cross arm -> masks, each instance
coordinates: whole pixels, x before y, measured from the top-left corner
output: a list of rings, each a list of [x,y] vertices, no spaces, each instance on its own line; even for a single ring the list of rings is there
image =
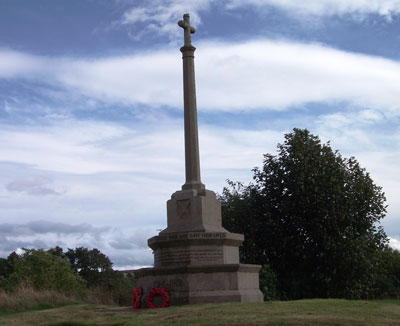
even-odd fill
[[[184,29],[184,37],[185,45],[191,45],[191,34],[193,34],[197,31],[196,30],[193,26],[190,25],[190,18],[189,14],[186,14],[183,16],[184,20],[180,20],[178,23],[178,25]]]

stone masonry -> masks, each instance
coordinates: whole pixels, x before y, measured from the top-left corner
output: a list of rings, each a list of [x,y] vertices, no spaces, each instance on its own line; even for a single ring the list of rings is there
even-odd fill
[[[154,253],[154,267],[138,269],[134,272],[138,280],[138,286],[142,287],[144,296],[153,288],[160,286],[165,287],[170,294],[172,305],[208,302],[236,302],[263,301],[263,296],[259,288],[259,265],[239,264],[239,247],[244,239],[243,235],[231,233],[222,227],[221,212],[221,207],[214,192],[206,189],[200,178],[200,167],[194,65],[194,54],[195,48],[191,43],[191,34],[195,33],[195,28],[191,26],[189,14],[185,14],[182,20],[177,24],[184,29],[184,44],[181,48],[183,63],[185,154],[185,163],[186,181],[181,190],[175,192],[167,203],[167,228],[148,240],[148,244]]]

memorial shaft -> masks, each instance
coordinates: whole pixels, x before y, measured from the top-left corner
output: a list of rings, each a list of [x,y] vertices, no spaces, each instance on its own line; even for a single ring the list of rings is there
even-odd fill
[[[198,134],[197,111],[196,97],[194,59],[194,52],[196,49],[191,43],[191,34],[195,32],[194,27],[190,26],[190,19],[189,14],[185,14],[182,20],[178,22],[178,25],[184,29],[185,43],[181,48],[183,63],[183,80],[184,102],[184,122],[185,144],[185,167],[186,181],[182,188],[184,190],[195,189],[199,191],[205,189],[205,185],[201,183],[200,170],[199,149]]]
[[[228,232],[222,225],[221,205],[213,191],[205,188],[200,179],[199,150],[194,65],[194,48],[191,43],[191,34],[196,31],[190,24],[189,15],[185,14],[182,20],[177,24],[184,29],[185,37],[185,43],[181,50],[183,59],[185,152],[186,182],[181,189],[173,193],[167,203],[167,228],[147,241],[154,254],[154,267],[135,270],[134,274],[137,281],[137,286],[142,289],[144,294],[150,293],[155,287],[164,287],[170,294],[170,301],[172,305],[237,301],[238,302],[252,301],[259,302],[263,301],[263,295],[259,289],[259,273],[261,266],[255,265],[240,264],[239,255],[239,248],[244,239],[243,235]],[[145,305],[148,298],[143,295],[141,303]]]

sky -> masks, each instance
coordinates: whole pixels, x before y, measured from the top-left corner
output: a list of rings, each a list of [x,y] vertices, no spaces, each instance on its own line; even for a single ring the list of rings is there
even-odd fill
[[[400,204],[398,192],[400,181],[400,0],[118,0],[0,0],[0,258],[19,248],[80,247],[97,248],[109,256],[116,269],[127,269],[152,265],[154,259],[146,241],[166,227],[166,200],[184,184],[182,59],[179,49],[183,44],[183,31],[176,23],[188,12],[197,31],[192,36],[192,43],[196,47],[195,60],[200,152],[202,180],[208,189],[221,193],[227,179],[247,184],[252,181],[252,168],[262,165],[263,153],[277,154],[276,147],[293,128],[305,128],[346,157],[354,156],[383,190],[387,198],[387,215],[382,223],[393,247],[400,249]]]

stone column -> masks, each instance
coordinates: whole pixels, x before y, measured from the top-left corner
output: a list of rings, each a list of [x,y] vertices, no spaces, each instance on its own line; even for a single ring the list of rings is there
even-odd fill
[[[199,145],[198,138],[197,108],[196,101],[195,76],[194,65],[194,52],[196,49],[191,43],[191,34],[195,33],[195,28],[190,25],[190,18],[189,14],[185,14],[182,20],[178,22],[178,25],[184,29],[184,37],[185,43],[181,48],[183,63],[183,77],[184,99],[184,122],[185,144],[185,163],[186,181],[181,190],[188,190],[195,189],[201,194],[205,188],[201,181],[200,174]]]
[[[247,301],[262,302],[263,296],[259,289],[259,265],[248,265],[239,263],[239,247],[244,239],[243,235],[231,233],[222,227],[221,212],[221,207],[215,193],[210,190],[206,190],[200,179],[200,172],[194,65],[194,53],[195,49],[191,44],[191,33],[195,32],[194,28],[190,26],[189,15],[185,13],[184,20],[177,22],[185,31],[185,43],[181,50],[183,56],[185,143],[186,182],[180,191],[176,191],[167,202],[167,228],[148,240],[148,244],[154,253],[154,268],[144,268],[134,271],[138,286],[142,288],[144,294],[149,293],[151,289],[160,286],[165,287],[170,294],[172,305],[192,303],[212,302]]]

